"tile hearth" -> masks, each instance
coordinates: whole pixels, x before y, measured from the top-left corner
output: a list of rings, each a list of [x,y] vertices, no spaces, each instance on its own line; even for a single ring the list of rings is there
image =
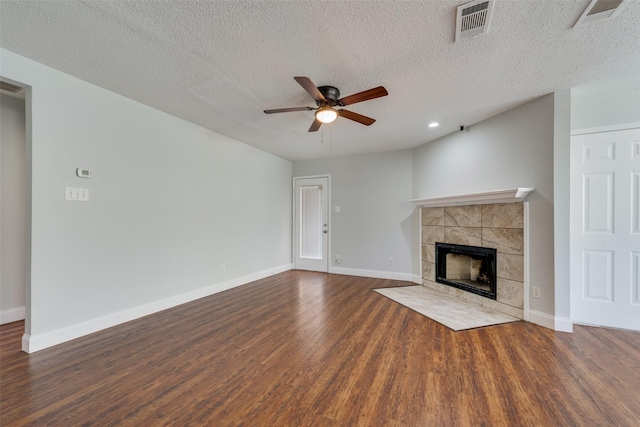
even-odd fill
[[[433,320],[446,326],[455,331],[459,331],[469,329],[519,321],[519,319],[482,306],[470,303],[442,292],[419,285],[414,286],[375,289],[375,291]]]

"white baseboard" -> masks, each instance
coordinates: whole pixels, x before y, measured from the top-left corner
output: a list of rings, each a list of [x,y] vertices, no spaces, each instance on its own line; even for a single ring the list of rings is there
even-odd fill
[[[548,314],[533,310],[529,310],[529,316],[528,320],[530,322],[556,331],[572,333],[573,331],[573,322],[571,319],[553,316]]]
[[[161,300],[97,318],[78,324],[42,334],[34,335],[23,334],[22,349],[27,353],[31,353],[117,325],[189,302],[242,285],[279,273],[293,269],[293,264],[286,264],[281,266],[248,275]]]
[[[417,284],[422,285],[423,283],[423,278],[421,276],[413,274],[412,277],[412,282],[416,283]]]
[[[343,268],[339,267],[330,267],[329,273],[335,274],[339,274],[364,277],[385,279],[407,281],[413,282],[415,276],[410,273],[404,273],[384,271],[369,270],[359,269]]]
[[[25,306],[8,309],[2,310],[0,312],[0,325],[3,324],[10,323],[26,319],[25,318]]]

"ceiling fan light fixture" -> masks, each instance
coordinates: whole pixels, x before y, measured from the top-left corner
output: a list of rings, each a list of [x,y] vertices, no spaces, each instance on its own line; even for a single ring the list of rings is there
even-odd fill
[[[338,112],[332,108],[327,106],[328,107],[323,107],[319,109],[315,112],[315,116],[317,120],[323,123],[330,123],[334,121],[338,116]]]

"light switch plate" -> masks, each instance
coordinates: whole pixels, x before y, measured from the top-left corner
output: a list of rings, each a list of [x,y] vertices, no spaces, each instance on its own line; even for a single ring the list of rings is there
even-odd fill
[[[89,189],[83,188],[65,187],[65,200],[70,201],[89,201]]]

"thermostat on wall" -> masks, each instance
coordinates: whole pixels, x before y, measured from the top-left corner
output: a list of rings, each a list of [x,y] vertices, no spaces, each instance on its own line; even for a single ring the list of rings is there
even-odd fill
[[[88,169],[78,168],[77,167],[76,172],[77,176],[83,178],[90,178],[92,175],[92,171]]]

